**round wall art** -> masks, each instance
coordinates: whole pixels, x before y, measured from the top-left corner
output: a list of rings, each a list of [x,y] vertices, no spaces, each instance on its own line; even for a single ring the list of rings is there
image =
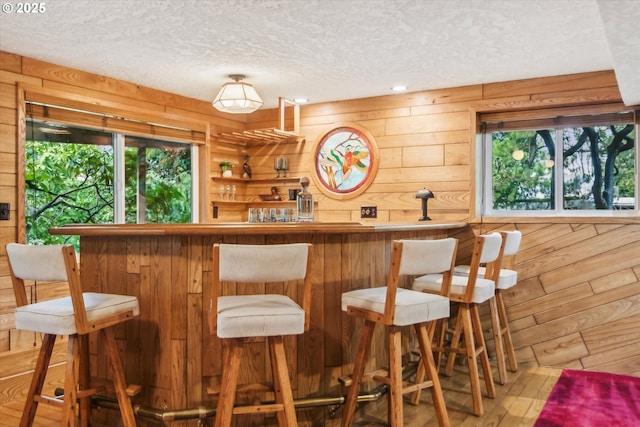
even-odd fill
[[[330,197],[340,199],[352,198],[364,192],[372,182],[377,172],[379,159],[378,148],[372,135],[363,127],[354,123],[348,123],[334,127],[320,136],[315,145],[314,154],[315,167],[313,177],[316,184],[322,193]]]

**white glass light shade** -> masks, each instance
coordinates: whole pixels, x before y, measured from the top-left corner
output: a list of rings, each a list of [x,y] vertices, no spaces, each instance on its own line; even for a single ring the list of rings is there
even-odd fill
[[[236,81],[225,83],[222,87],[212,103],[214,107],[220,111],[230,113],[250,113],[255,111],[263,105],[263,101],[251,84]]]

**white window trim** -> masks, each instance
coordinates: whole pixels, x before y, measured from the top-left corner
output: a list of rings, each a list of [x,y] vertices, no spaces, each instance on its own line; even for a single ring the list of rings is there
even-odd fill
[[[564,179],[556,179],[554,183],[557,197],[555,209],[543,210],[499,210],[493,209],[492,165],[492,141],[491,132],[484,132],[479,136],[480,150],[477,160],[481,185],[477,186],[477,197],[480,212],[482,217],[566,217],[621,218],[638,217],[640,213],[640,182],[639,178],[640,162],[640,124],[635,124],[635,144],[634,148],[635,166],[635,209],[621,210],[602,210],[598,209],[588,210],[578,210],[564,209],[562,201]],[[563,176],[563,150],[556,149],[555,176],[559,177]]]

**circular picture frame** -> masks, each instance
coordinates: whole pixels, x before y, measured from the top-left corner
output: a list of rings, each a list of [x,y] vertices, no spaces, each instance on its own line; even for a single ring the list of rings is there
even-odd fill
[[[336,125],[321,134],[315,143],[313,151],[314,167],[312,176],[316,185],[321,192],[329,197],[336,199],[350,199],[362,194],[372,183],[377,173],[379,161],[379,154],[377,145],[373,136],[367,129],[358,124],[349,122]]]

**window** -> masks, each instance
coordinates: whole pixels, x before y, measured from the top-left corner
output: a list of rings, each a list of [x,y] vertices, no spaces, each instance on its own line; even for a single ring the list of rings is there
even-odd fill
[[[638,181],[637,126],[633,112],[594,115],[560,116],[549,118],[505,121],[506,115],[498,115],[500,121],[488,121],[490,114],[483,117],[483,170],[484,181],[482,203],[482,214],[491,216],[554,215],[579,216],[619,216],[638,215]]]
[[[71,223],[184,223],[193,221],[198,211],[194,206],[193,194],[194,178],[192,158],[197,158],[197,147],[192,144],[126,135],[121,133],[92,130],[58,123],[33,119],[28,119],[25,147],[25,202],[27,241],[31,243],[69,243],[78,246],[78,236],[53,236],[48,233],[49,228]]]

